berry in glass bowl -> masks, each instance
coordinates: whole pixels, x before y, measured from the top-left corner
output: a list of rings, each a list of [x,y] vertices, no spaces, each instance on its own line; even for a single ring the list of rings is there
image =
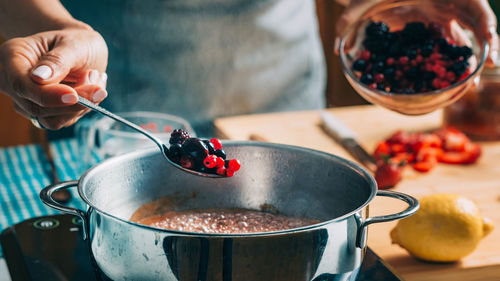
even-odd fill
[[[371,22],[365,29],[365,39],[362,43],[365,49],[361,51],[358,57],[352,64],[352,71],[358,78],[360,82],[372,89],[399,94],[413,94],[446,88],[466,78],[469,74],[469,59],[472,55],[472,49],[467,46],[459,46],[452,39],[443,37],[443,26],[437,23],[432,22],[427,25],[421,22],[408,22],[402,30],[393,31],[383,22]]]
[[[475,85],[475,78],[481,73],[489,48],[487,41],[483,38],[476,37],[470,24],[472,20],[466,12],[458,9],[451,3],[427,0],[415,1],[408,0],[404,1],[384,1],[370,8],[344,35],[340,44],[340,58],[345,76],[356,91],[368,101],[407,115],[418,115],[427,113],[446,106],[457,100]]]

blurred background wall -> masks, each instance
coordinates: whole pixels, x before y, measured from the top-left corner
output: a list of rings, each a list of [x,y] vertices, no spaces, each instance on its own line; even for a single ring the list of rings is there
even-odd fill
[[[328,107],[333,107],[353,105],[366,104],[366,101],[359,96],[351,87],[343,75],[338,57],[333,53],[333,47],[335,36],[335,22],[344,9],[343,6],[332,0],[315,0],[317,4],[317,12],[320,29],[327,65],[327,84],[325,93]],[[30,122],[16,113],[13,108],[12,101],[6,96],[0,93],[0,147],[38,142],[40,138],[43,138],[44,132],[32,126]],[[498,17],[500,10],[500,0],[489,0]]]

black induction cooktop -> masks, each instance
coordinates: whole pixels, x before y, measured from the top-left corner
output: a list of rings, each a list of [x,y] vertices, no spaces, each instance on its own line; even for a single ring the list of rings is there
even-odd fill
[[[77,217],[66,214],[40,217],[24,221],[6,229],[0,234],[0,241],[12,281],[43,281],[49,280],[54,281],[65,280],[80,281],[109,281],[110,279],[103,275],[96,266],[91,256],[87,242],[82,239],[82,233],[81,220]],[[399,277],[372,251],[368,248],[356,281],[402,281]]]

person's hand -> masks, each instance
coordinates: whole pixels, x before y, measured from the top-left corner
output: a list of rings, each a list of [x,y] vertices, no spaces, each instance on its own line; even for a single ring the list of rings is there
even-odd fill
[[[497,31],[497,19],[487,0],[434,0],[436,1],[452,3],[456,5],[457,9],[467,11],[475,21],[471,23],[479,37],[486,38],[490,46],[490,51],[486,63],[489,65],[493,65],[497,58],[497,54],[499,46]],[[336,25],[336,29],[337,37],[335,41],[335,50],[338,54],[340,39],[348,27],[353,23],[367,10],[373,5],[384,0],[351,0],[349,4],[339,19]]]
[[[44,32],[21,38],[13,38],[0,46],[0,91],[11,97],[15,104],[16,111],[28,118],[37,118],[42,127],[55,130],[73,124],[89,110],[77,104],[77,94],[97,103],[101,101],[107,96],[106,83],[107,47],[102,37],[96,32],[89,28],[73,28],[60,30]]]

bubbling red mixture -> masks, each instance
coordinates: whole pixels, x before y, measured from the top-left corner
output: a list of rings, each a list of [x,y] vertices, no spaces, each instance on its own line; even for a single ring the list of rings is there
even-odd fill
[[[311,219],[298,218],[258,211],[243,209],[204,209],[202,210],[172,211],[163,214],[135,220],[135,222],[155,227],[181,231],[217,234],[254,233],[261,232],[267,232],[291,229],[301,227],[318,223],[319,221]]]

